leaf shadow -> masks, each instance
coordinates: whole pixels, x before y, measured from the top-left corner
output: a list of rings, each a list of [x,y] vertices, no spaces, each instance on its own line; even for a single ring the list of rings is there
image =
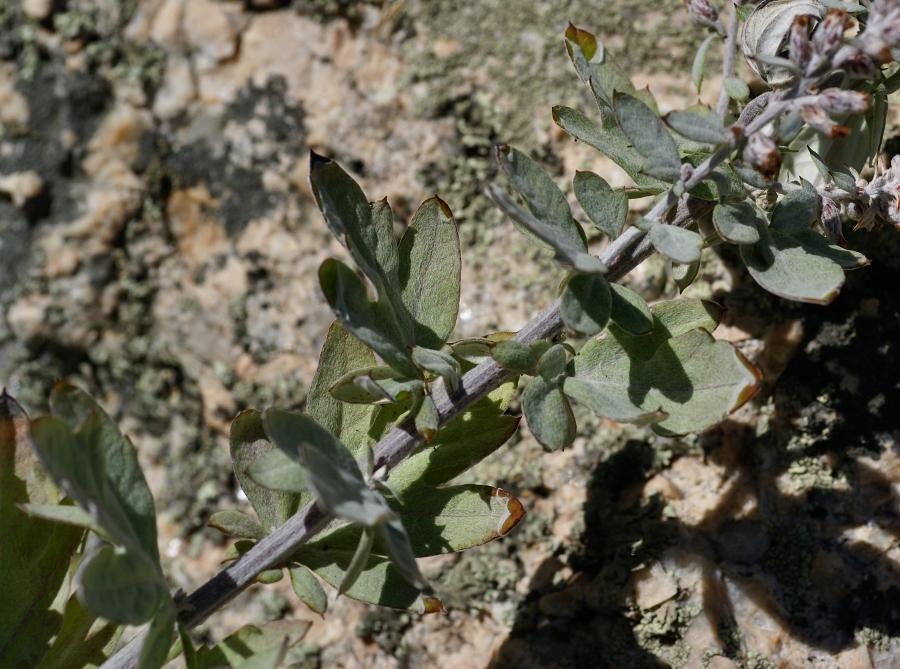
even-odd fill
[[[900,590],[900,435],[893,407],[900,406],[896,372],[900,365],[900,297],[882,288],[900,282],[897,239],[876,235],[853,247],[882,260],[861,273],[849,274],[842,295],[828,309],[783,301],[742,280],[729,296],[728,322],[765,340],[767,360],[756,360],[767,373],[765,389],[754,402],[766,417],[763,426],[753,430],[739,420],[729,420],[690,443],[667,440],[618,442],[597,457],[582,510],[584,530],[570,545],[549,555],[537,568],[517,611],[511,634],[496,653],[490,669],[519,666],[661,667],[698,665],[718,654],[741,666],[766,660],[786,662],[783,648],[793,648],[819,662],[888,664],[900,646],[900,622],[895,609]],[[634,569],[658,563],[678,577],[678,593],[667,602],[643,608],[636,603]],[[798,321],[807,332],[800,342],[785,343]],[[670,465],[653,461],[666,451],[675,457]],[[679,629],[679,617],[693,611],[689,624]],[[679,646],[686,639],[707,645]]]

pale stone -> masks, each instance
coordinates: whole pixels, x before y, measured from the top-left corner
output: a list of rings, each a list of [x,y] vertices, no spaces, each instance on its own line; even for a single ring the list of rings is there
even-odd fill
[[[15,64],[3,63],[0,66],[0,123],[14,125],[23,125],[28,122],[30,115],[29,105],[25,97],[15,89],[16,73]]]
[[[8,194],[16,207],[21,209],[27,202],[37,196],[41,191],[44,185],[43,181],[38,174],[32,171],[11,173],[7,175],[0,175],[0,191]]]
[[[162,85],[155,96],[153,110],[156,116],[164,120],[171,120],[184,112],[190,103],[196,96],[196,90],[190,64],[186,58],[171,55],[168,59]]]
[[[149,22],[148,38],[170,53],[180,53],[184,48],[182,33],[182,21],[185,11],[186,0],[165,0],[153,14]]]
[[[7,321],[12,332],[22,340],[27,341],[37,336],[42,332],[44,319],[47,309],[50,305],[51,301],[48,296],[38,295],[30,295],[13,302],[7,313]]]
[[[753,649],[767,657],[773,656],[781,652],[788,637],[787,629],[779,612],[779,608],[773,597],[773,583],[747,579],[725,578],[729,601],[732,603],[734,618],[742,639],[747,648]]]
[[[22,13],[29,17],[38,21],[42,21],[49,16],[53,5],[52,0],[22,0],[21,7]]]
[[[835,661],[838,667],[842,669],[875,669],[868,648],[861,644],[841,652],[835,657]]]
[[[237,48],[237,34],[236,29],[221,3],[210,0],[189,0],[185,6],[182,21],[182,30],[187,47],[198,56],[198,63],[204,67],[210,67],[235,55]]]
[[[707,669],[739,669],[738,665],[728,658],[720,655],[711,658],[706,665]]]
[[[678,593],[678,587],[676,583],[659,562],[654,562],[650,568],[643,569],[635,573],[633,579],[636,600],[639,607],[643,609],[651,609],[675,597]]]

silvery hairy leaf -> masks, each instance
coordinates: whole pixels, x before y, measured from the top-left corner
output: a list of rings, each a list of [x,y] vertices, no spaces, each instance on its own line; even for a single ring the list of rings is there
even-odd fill
[[[650,176],[671,182],[678,180],[681,174],[681,162],[679,153],[674,140],[657,113],[636,97],[623,93],[616,92],[613,96],[613,107],[620,126],[625,134],[637,150],[645,159],[642,171]]]
[[[778,57],[786,45],[795,16],[808,15],[818,20],[824,16],[826,8],[822,3],[816,0],[766,0],[758,5],[744,24],[741,39],[742,51],[751,69],[773,88],[785,88],[795,81],[795,73],[778,61],[773,61],[772,58]]]

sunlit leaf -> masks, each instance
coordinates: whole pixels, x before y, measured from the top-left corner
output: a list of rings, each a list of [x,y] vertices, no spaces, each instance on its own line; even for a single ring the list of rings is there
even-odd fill
[[[804,188],[787,193],[776,206],[772,213],[771,229],[790,235],[796,232],[808,229],[819,218],[821,211],[821,200],[814,188]]]
[[[628,211],[628,195],[620,190],[613,190],[603,178],[592,172],[578,172],[576,174],[573,184],[575,195],[579,203],[594,225],[612,240],[617,239],[622,232],[625,224]]]
[[[279,620],[268,623],[259,628],[248,625],[235,632],[212,648],[203,646],[197,649],[197,669],[220,669],[225,666],[235,667],[259,654],[264,654],[276,649],[293,647],[303,638],[311,625],[308,621]]]
[[[702,42],[695,56],[692,66],[692,80],[698,93],[701,91],[707,59],[711,47],[719,36],[717,33],[712,33]]]
[[[576,434],[576,426],[573,413],[567,399],[556,383],[549,382],[539,376],[530,380],[524,392],[523,407],[525,416],[532,434],[545,449],[552,452],[568,446],[574,441]]]
[[[283,450],[301,463],[307,475],[307,484],[315,491],[317,499],[332,513],[370,527],[393,514],[382,496],[367,487],[356,462],[345,446],[330,433],[306,415],[270,408],[265,414],[264,425],[269,438]]]
[[[554,260],[562,266],[585,273],[602,274],[606,272],[606,265],[598,258],[584,251],[584,245],[577,245],[566,235],[562,234],[555,228],[541,221],[511,200],[507,195],[498,189],[490,187],[488,193],[501,210],[521,227],[529,231],[536,237],[544,241],[554,249],[555,253]]]
[[[426,395],[421,398],[414,407],[414,421],[417,432],[429,443],[437,432],[439,425],[439,415],[434,401],[430,396]]]
[[[524,154],[513,148],[506,146],[496,148],[496,158],[513,187],[522,197],[529,211],[550,234],[553,239],[548,239],[527,227],[523,230],[528,236],[550,244],[554,247],[562,245],[582,251],[587,251],[586,237],[580,225],[573,219],[565,196],[554,182],[537,163]]]
[[[399,517],[382,522],[375,527],[379,541],[384,548],[392,564],[410,584],[421,590],[427,586],[419,570],[411,544],[403,523]],[[418,510],[418,505],[406,508]]]
[[[458,389],[459,383],[459,378],[461,369],[459,364],[450,354],[417,346],[412,349],[413,362],[421,368],[432,373],[442,377],[446,380],[450,392],[454,392]]]
[[[323,616],[327,609],[327,597],[325,592],[318,580],[310,571],[306,566],[291,566],[289,571],[292,587],[295,593],[309,609]]]
[[[217,529],[227,535],[234,537],[254,539],[260,539],[266,536],[266,532],[258,522],[242,513],[234,510],[215,512],[210,518],[208,522],[209,526]]]
[[[344,403],[355,404],[370,404],[378,402],[400,402],[421,394],[423,390],[423,380],[419,378],[410,378],[386,366],[373,366],[356,369],[337,379],[329,391],[332,397]],[[372,411],[367,411],[365,417],[369,416]]]
[[[411,317],[413,325],[412,342],[421,346],[432,349],[440,349],[455,326],[459,305],[461,260],[458,230],[449,207],[437,197],[433,197],[422,204],[415,214],[400,243],[399,250],[400,261],[399,274],[402,301]]]
[[[616,121],[616,117],[611,108],[601,109],[601,127],[597,126],[587,117],[579,111],[563,106],[555,106],[552,111],[554,122],[578,141],[582,141],[596,149],[619,165],[642,189],[641,194],[655,194],[668,188],[669,184],[641,171],[646,159],[631,144]]]
[[[636,97],[617,91],[613,96],[614,108],[620,126],[637,151],[646,159],[642,169],[648,175],[667,181],[675,181],[680,177],[681,165],[679,153],[674,140],[657,113]]]
[[[653,227],[649,232],[651,241],[660,254],[678,263],[683,264],[694,262],[700,259],[704,241],[702,236],[696,232],[672,225],[665,225],[661,224]]]
[[[0,608],[0,658],[11,667],[37,667],[51,640],[65,623],[50,607],[66,576],[72,556],[85,532],[79,527],[63,525],[26,514],[17,504],[29,503],[52,505],[59,504],[60,493],[41,466],[32,448],[28,417],[15,400],[4,391],[0,389],[0,590],[3,594],[3,604]]]
[[[537,365],[538,360],[533,353],[531,347],[514,340],[507,340],[496,344],[491,352],[496,362],[502,367],[507,370],[519,373],[528,372],[534,369]]]
[[[663,118],[665,124],[682,136],[695,141],[707,144],[718,144],[724,142],[726,130],[721,120],[714,113],[702,114],[685,111],[672,111]]]
[[[714,304],[697,300],[679,300],[658,305],[654,310],[654,327],[648,335],[634,336],[611,324],[606,337],[588,341],[573,363],[574,376],[566,377],[563,386],[566,393],[588,406],[600,415],[621,422],[654,423],[653,429],[663,435],[677,435],[704,429],[720,421],[750,398],[758,388],[761,374],[732,345],[712,338],[708,331],[713,330],[721,317],[722,310]]]

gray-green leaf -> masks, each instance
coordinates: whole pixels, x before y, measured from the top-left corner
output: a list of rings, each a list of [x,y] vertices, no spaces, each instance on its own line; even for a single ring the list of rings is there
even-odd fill
[[[702,236],[696,232],[675,226],[661,224],[653,227],[650,231],[650,239],[656,249],[664,256],[677,263],[684,264],[694,262],[700,259],[704,241]]]
[[[266,536],[266,532],[263,528],[257,521],[238,511],[234,510],[215,512],[210,518],[208,522],[209,526],[217,529],[227,535],[234,537],[253,539],[261,539]]]
[[[516,373],[524,373],[532,371],[537,365],[537,360],[532,351],[531,347],[511,339],[499,342],[493,348],[492,353],[494,360],[503,368]]]
[[[461,261],[458,230],[449,207],[437,197],[433,197],[422,204],[416,212],[399,245],[399,282],[402,300],[411,317],[413,329],[412,342],[431,349],[440,349],[455,326],[459,306]]]
[[[615,115],[623,131],[638,152],[646,159],[643,166],[643,172],[649,175],[672,183],[681,177],[681,161],[677,147],[670,133],[657,114],[641,100],[625,93],[617,92],[613,95]]]
[[[307,483],[323,506],[333,513],[366,526],[372,526],[393,514],[381,495],[368,488],[355,460],[344,444],[306,415],[270,408],[264,415],[264,426],[271,441],[302,464],[307,475]]]
[[[532,434],[545,449],[552,452],[568,446],[574,441],[577,428],[569,402],[556,383],[549,382],[538,376],[531,379],[524,392],[523,405],[524,413]]]
[[[295,593],[307,607],[320,615],[324,615],[327,609],[327,595],[318,580],[306,566],[293,566],[289,568],[290,580]]]
[[[642,334],[651,330],[653,322],[653,317],[649,307],[642,297],[631,290],[618,284],[610,284],[612,301],[610,315],[610,319],[623,329],[634,334]]]
[[[760,240],[759,228],[766,225],[764,218],[755,205],[746,201],[735,204],[718,204],[713,211],[713,222],[716,230],[725,241],[738,244],[754,244]]]
[[[521,152],[508,146],[496,147],[495,155],[500,165],[513,187],[522,197],[529,211],[550,233],[557,242],[551,241],[527,227],[522,231],[534,241],[545,242],[556,248],[557,243],[582,251],[587,251],[587,243],[583,229],[572,217],[566,198],[554,182],[537,163]]]
[[[560,297],[562,317],[567,326],[578,332],[590,337],[602,331],[609,319],[611,311],[612,299],[611,291],[608,283],[603,277],[589,274],[579,274],[574,276],[565,286]]]
[[[725,141],[725,128],[718,116],[712,113],[704,115],[686,111],[672,111],[664,117],[665,123],[677,133],[689,139],[706,144],[718,144]]]
[[[628,210],[628,195],[622,191],[614,191],[603,178],[592,172],[577,172],[573,183],[575,196],[585,212],[595,226],[613,240],[617,239],[622,232],[626,221]]]
[[[322,264],[319,271],[320,284],[327,300],[343,326],[382,357],[388,364],[399,372],[413,377],[418,375],[417,369],[412,362],[408,350],[409,334],[403,335],[395,313],[388,300],[382,299],[372,303],[369,299],[367,289],[361,278],[350,268],[336,259],[327,259]]]

